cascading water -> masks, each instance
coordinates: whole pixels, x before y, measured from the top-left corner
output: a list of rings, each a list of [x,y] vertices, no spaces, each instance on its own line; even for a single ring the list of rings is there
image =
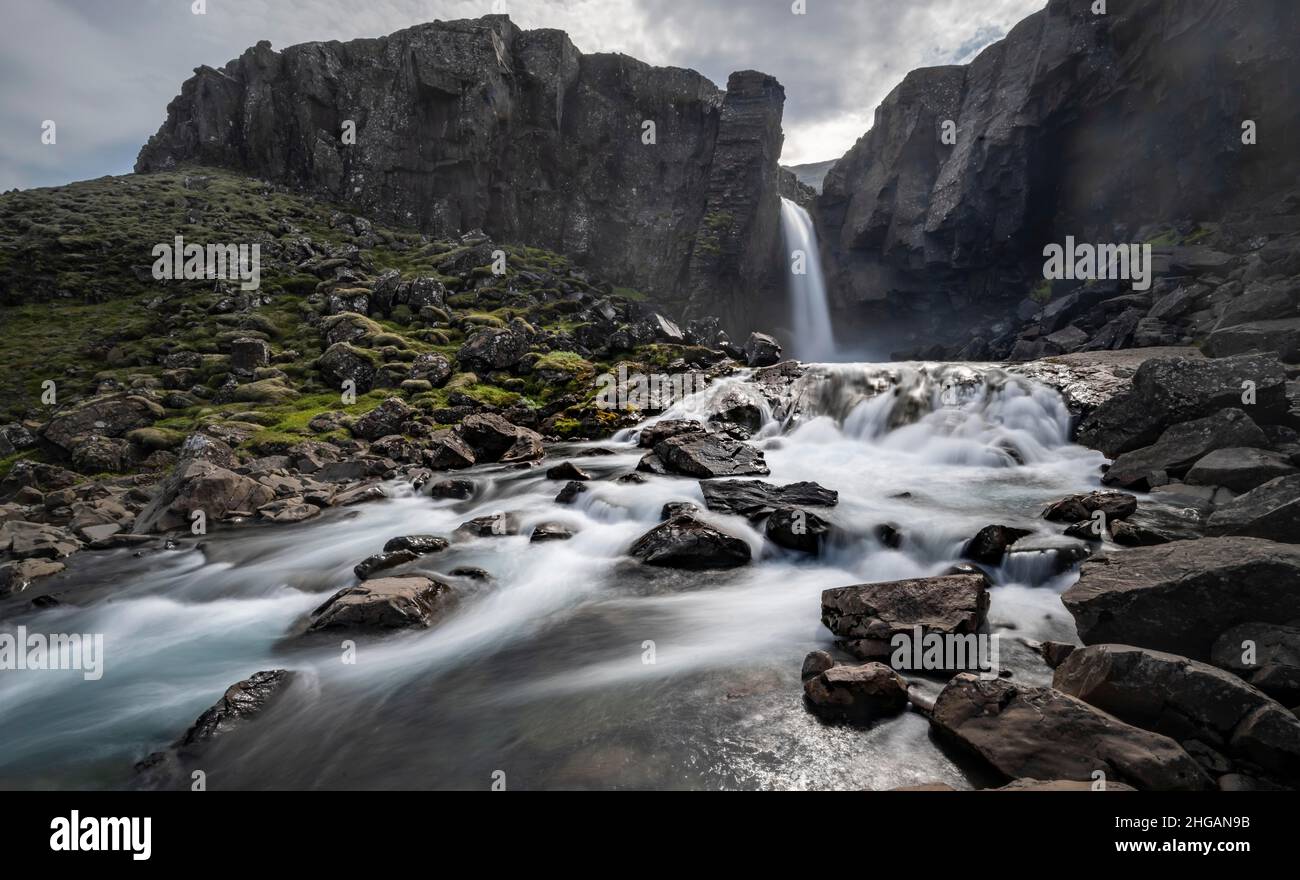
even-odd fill
[[[1036,515],[1044,502],[1095,486],[1100,455],[1067,443],[1068,414],[1055,392],[997,370],[951,365],[837,365],[814,368],[785,385],[739,373],[677,404],[661,418],[706,417],[741,397],[753,400],[766,420],[751,442],[763,448],[775,484],[812,480],[839,492],[840,504],[827,514],[839,533],[818,558],[780,550],[743,518],[707,513],[702,516],[751,544],[755,562],[732,571],[700,573],[644,567],[625,555],[636,538],[656,525],[666,501],[704,502],[698,480],[651,475],[641,484],[613,479],[634,469],[642,454],[631,434],[599,445],[612,454],[580,458],[594,478],[572,506],[555,503],[560,486],[542,471],[491,466],[465,472],[477,489],[470,501],[436,499],[397,485],[390,500],[331,513],[296,526],[232,528],[138,557],[130,550],[77,555],[55,583],[64,604],[36,610],[23,597],[0,604],[0,631],[105,634],[104,675],[90,682],[76,672],[0,672],[0,787],[108,787],[130,784],[132,763],[171,742],[231,684],[263,669],[296,669],[303,681],[253,723],[218,740],[202,762],[212,788],[487,788],[500,770],[513,788],[884,788],[937,780],[968,787],[964,773],[932,740],[924,717],[910,712],[865,731],[821,724],[802,705],[799,669],[807,651],[832,648],[832,635],[820,625],[820,591],[833,586],[938,574],[958,560],[963,542],[990,522],[1034,530],[994,575],[990,624],[1003,636],[1001,662],[1023,683],[1046,684],[1051,674],[1021,640],[1070,639],[1074,628],[1057,595],[1075,576],[1059,573],[1053,546],[1061,538]],[[521,535],[464,540],[391,574],[427,573],[451,583],[461,596],[457,611],[431,630],[357,639],[356,663],[343,663],[339,640],[305,643],[286,637],[296,620],[353,578],[350,567],[398,534],[449,534],[464,520],[503,511],[520,515]],[[577,533],[569,540],[530,545],[528,533],[541,522],[563,523]],[[464,566],[488,570],[487,583],[449,575]],[[552,449],[553,461],[580,455],[597,443]],[[877,528],[887,523],[903,538],[898,546],[883,544]],[[914,678],[913,685],[937,693],[937,682]]]
[[[781,221],[784,240],[789,258],[787,265],[789,275],[794,356],[808,362],[828,362],[836,359],[836,347],[814,224],[808,212],[792,200],[782,197]],[[795,268],[795,253],[803,253],[800,267],[802,272]]]

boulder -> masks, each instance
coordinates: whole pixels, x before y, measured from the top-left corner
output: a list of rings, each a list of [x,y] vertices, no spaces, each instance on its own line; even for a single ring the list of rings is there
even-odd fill
[[[1206,349],[1213,357],[1222,358],[1257,352],[1273,353],[1284,362],[1291,364],[1300,362],[1300,318],[1291,317],[1282,319],[1252,322],[1214,329],[1206,343]]]
[[[1207,525],[1208,533],[1215,536],[1238,535],[1290,543],[1300,543],[1300,474],[1274,479],[1216,508],[1209,518]]]
[[[165,409],[140,395],[121,394],[93,399],[54,416],[41,431],[40,439],[69,457],[80,443],[93,437],[121,438],[129,431],[151,425],[165,415]]]
[[[747,366],[752,367],[765,367],[775,365],[781,361],[783,350],[777,341],[769,335],[753,331],[750,335],[743,348],[744,355]]]
[[[1140,502],[1137,511],[1123,520],[1114,521],[1109,524],[1112,540],[1117,544],[1128,547],[1152,546],[1180,540],[1188,540],[1203,537],[1205,533],[1205,517],[1195,508]]]
[[[0,598],[19,593],[30,587],[32,582],[38,578],[50,576],[62,572],[66,567],[64,563],[42,558],[29,558],[0,565]]]
[[[583,482],[591,480],[590,474],[571,462],[564,462],[548,469],[546,475],[548,479],[560,481],[576,481]]]
[[[832,666],[808,678],[803,685],[806,703],[815,714],[827,721],[844,721],[856,724],[869,724],[879,718],[895,715],[903,711],[908,703],[908,686],[904,679],[889,667],[881,663],[873,662],[858,666]]]
[[[131,446],[126,440],[95,436],[78,441],[72,450],[71,457],[73,468],[80,473],[91,475],[120,472],[126,469],[131,456]]]
[[[306,632],[337,630],[375,631],[430,627],[450,609],[454,600],[451,590],[446,584],[423,577],[402,577],[373,580],[340,590],[310,614]]]
[[[701,482],[700,486],[708,509],[714,512],[742,516],[755,521],[768,517],[778,508],[794,508],[798,509],[832,507],[838,504],[838,493],[810,481],[778,486],[755,480],[719,480]]]
[[[1249,413],[1257,424],[1274,424],[1285,420],[1289,409],[1286,394],[1286,373],[1275,355],[1267,354],[1245,354],[1223,359],[1157,358],[1145,361],[1136,371],[1130,389],[1107,400],[1083,420],[1077,432],[1078,442],[1114,458],[1126,452],[1156,443],[1162,433],[1175,424],[1205,417],[1226,409],[1241,408],[1246,388],[1254,388],[1255,402]]]
[[[1053,522],[1074,524],[1084,520],[1090,520],[1095,512],[1100,511],[1104,514],[1107,522],[1126,518],[1137,509],[1137,497],[1128,494],[1117,492],[1094,492],[1084,495],[1073,495],[1051,504],[1043,511],[1043,519]]]
[[[184,751],[192,751],[233,730],[244,725],[265,711],[295,680],[297,674],[287,670],[280,669],[259,672],[229,687],[220,700],[198,717],[193,725],[185,732],[175,746]]]
[[[461,347],[455,356],[462,371],[487,374],[494,371],[509,369],[516,365],[528,350],[528,341],[524,334],[513,328],[486,328],[475,332]]]
[[[443,538],[431,535],[409,535],[392,538],[383,547],[384,553],[403,552],[409,552],[418,556],[441,552],[448,548],[449,542]]]
[[[271,522],[282,524],[301,522],[312,518],[320,514],[321,508],[313,504],[306,502],[302,496],[291,496],[259,507],[257,512],[260,517]]]
[[[503,512],[478,517],[461,524],[455,531],[453,536],[460,541],[475,538],[500,537],[514,536],[519,534],[521,525],[518,515],[512,512]]]
[[[814,651],[807,654],[802,665],[801,674],[801,680],[806,681],[810,678],[834,667],[836,663],[830,654],[825,651]]]
[[[258,338],[247,337],[236,339],[231,343],[230,360],[230,369],[235,372],[243,374],[252,374],[259,368],[267,366],[270,362],[270,348],[266,341]]]
[[[931,719],[939,733],[976,753],[1006,777],[1092,781],[1094,772],[1101,771],[1107,779],[1149,790],[1207,790],[1213,786],[1210,777],[1184,749],[1167,737],[1131,726],[1077,698],[1047,687],[1029,687],[1004,680],[983,680],[972,674],[961,674],[952,679],[937,698]]]
[[[1208,660],[1213,643],[1225,629],[1246,622],[1286,623],[1300,618],[1300,590],[1295,588],[1300,572],[1300,546],[1250,538],[1223,538],[1215,537],[1137,548],[1084,562],[1078,582],[1061,597],[1075,620],[1079,636],[1085,644],[1112,643],[1133,645],[1172,653],[1199,660]]]
[[[678,515],[641,536],[630,548],[629,554],[646,565],[693,570],[734,568],[749,564],[753,555],[747,543],[689,515]]]
[[[82,548],[83,543],[65,530],[50,524],[10,520],[0,525],[0,553],[7,552],[19,560],[35,559],[56,560],[68,557]]]
[[[434,470],[449,470],[469,468],[476,464],[476,453],[458,432],[450,429],[442,429],[432,433],[427,439],[420,458],[424,465]]]
[[[419,554],[403,549],[387,551],[368,557],[354,567],[354,573],[359,580],[365,581],[381,571],[401,566],[414,561],[419,558]]]
[[[541,543],[571,539],[575,533],[570,527],[557,523],[542,523],[535,527],[530,536],[530,543]]]
[[[1300,776],[1300,720],[1268,696],[1232,674],[1214,666],[1167,653],[1123,645],[1093,645],[1073,652],[1055,671],[1053,686],[1133,725],[1163,734],[1179,742],[1199,741],[1231,756],[1250,761],[1282,781]]]
[[[358,348],[347,342],[338,342],[331,345],[316,361],[316,366],[327,384],[340,389],[349,380],[355,383],[355,393],[365,394],[374,388],[379,371],[374,356],[366,350]]]
[[[989,525],[980,530],[965,546],[962,553],[963,557],[985,565],[994,566],[1000,565],[1008,548],[1018,540],[1031,534],[1032,531],[1000,525]]]
[[[479,413],[464,418],[455,430],[473,451],[474,457],[478,463],[494,462],[511,463],[538,460],[545,456],[542,437],[531,429],[520,427],[495,414]]]
[[[1268,436],[1240,409],[1227,409],[1204,418],[1174,425],[1164,432],[1154,445],[1125,453],[1117,458],[1103,478],[1103,483],[1128,488],[1145,489],[1157,484],[1156,474],[1181,477],[1197,461],[1213,451],[1233,447],[1260,447],[1269,445]]]
[[[464,479],[445,479],[432,484],[430,488],[430,494],[432,498],[466,500],[473,497],[476,486],[472,480]]]
[[[754,393],[749,391],[743,386],[737,386],[728,390],[717,400],[712,405],[713,412],[709,417],[710,422],[722,423],[739,425],[751,433],[759,431],[765,420],[763,401]]]
[[[816,555],[820,553],[824,542],[832,529],[831,524],[814,513],[796,508],[785,507],[776,509],[766,521],[765,528],[765,536],[774,543],[784,548],[808,554]]]
[[[1210,659],[1214,665],[1230,671],[1286,706],[1300,706],[1300,626],[1251,622],[1231,627],[1217,639],[1212,647]]]
[[[742,442],[715,435],[681,435],[659,442],[654,448],[654,453],[669,471],[701,479],[741,476],[764,476],[770,473],[761,450]]]
[[[559,504],[573,504],[580,495],[588,491],[588,487],[581,482],[577,481],[569,481],[561,490],[555,498],[555,502]]]
[[[1196,461],[1186,475],[1186,482],[1190,484],[1221,486],[1238,493],[1246,493],[1274,479],[1300,473],[1299,469],[1292,464],[1289,456],[1263,449],[1234,447],[1217,449]]]
[[[862,659],[878,659],[890,656],[894,649],[890,642],[895,635],[904,634],[911,638],[919,626],[923,637],[933,633],[944,635],[976,634],[984,627],[989,606],[988,579],[983,573],[970,573],[850,586],[827,590],[822,593],[822,623],[841,639],[846,650]]]
[[[708,431],[702,423],[692,420],[663,420],[647,426],[642,429],[638,436],[638,445],[642,448],[653,449],[658,443],[673,437],[685,434],[704,434]]]
[[[416,414],[414,410],[399,398],[388,398],[355,421],[351,429],[354,436],[370,441],[374,441],[393,435],[400,435],[404,433],[403,428]]]
[[[166,531],[190,525],[192,512],[202,511],[209,523],[243,515],[249,515],[275,500],[274,490],[248,477],[237,474],[206,459],[183,459],[156,491],[154,498],[135,520],[133,532],[137,534]]]

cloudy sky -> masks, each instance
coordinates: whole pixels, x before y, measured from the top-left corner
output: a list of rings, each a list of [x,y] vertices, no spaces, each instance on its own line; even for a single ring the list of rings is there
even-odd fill
[[[870,125],[874,108],[907,71],[920,66],[965,62],[1022,18],[1045,5],[1045,0],[804,0],[806,14],[794,15],[792,0],[205,0],[206,15],[193,14],[193,0],[5,0],[0,42],[0,189],[49,185],[129,171],[139,149],[165,118],[165,106],[197,65],[221,66],[263,38],[278,48],[305,41],[378,36],[419,22],[473,17],[505,10],[519,26],[565,29],[583,52],[619,51],[652,63],[695,68],[722,86],[732,70],[754,68],[775,75],[787,88],[785,164],[837,159]],[[42,121],[57,123],[57,144],[41,144]]]

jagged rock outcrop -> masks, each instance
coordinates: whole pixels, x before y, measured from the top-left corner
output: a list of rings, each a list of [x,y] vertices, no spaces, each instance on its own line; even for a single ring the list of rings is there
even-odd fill
[[[914,70],[879,106],[872,129],[829,171],[816,208],[827,252],[830,287],[840,293],[840,307],[881,324],[891,319],[909,324],[924,339],[927,320],[951,335],[954,326],[995,316],[1014,317],[1014,304],[1042,280],[1042,246],[1073,234],[1082,242],[1132,242],[1145,224],[1219,218],[1232,207],[1255,211],[1281,180],[1294,180],[1300,113],[1291,97],[1294,47],[1300,37],[1300,8],[1288,0],[1130,0],[1097,16],[1089,3],[1051,0],[1045,9],[1025,19],[968,65]],[[1204,255],[1172,253],[1163,268],[1176,275],[1204,269]],[[1147,307],[1136,302],[1111,335],[1145,334],[1136,323]],[[1293,232],[1261,212],[1252,235]],[[1260,133],[1254,145],[1242,143],[1243,121],[1254,120]],[[942,140],[944,121],[955,123],[955,144]]]
[[[617,282],[663,296],[690,293],[693,309],[747,318],[736,304],[763,287],[779,251],[778,197],[783,89],[773,78],[750,71],[734,74],[726,92],[692,70],[653,67],[621,54],[581,54],[561,30],[520,30],[505,15],[423,24],[375,39],[301,44],[276,52],[265,40],[222,68],[199,67],[169,106],[167,120],[140,153],[135,170],[149,173],[190,161],[235,168],[320,195],[369,216],[443,234],[481,228],[496,238],[566,252]],[[647,143],[646,122],[654,122],[653,143]]]

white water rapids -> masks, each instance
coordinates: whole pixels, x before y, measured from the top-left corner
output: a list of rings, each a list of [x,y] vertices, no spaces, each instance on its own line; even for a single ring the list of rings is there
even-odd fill
[[[615,482],[641,458],[630,438],[553,449],[547,466],[599,445],[616,453],[577,460],[597,478],[572,507],[554,503],[562,484],[545,478],[544,469],[479,468],[466,473],[478,486],[471,501],[438,500],[395,486],[396,497],[295,526],[229,528],[137,559],[129,550],[79,555],[53,585],[66,604],[35,611],[23,596],[0,606],[0,630],[105,634],[104,678],[89,682],[76,672],[0,672],[0,787],[110,787],[131,784],[131,763],[175,740],[230,685],[262,669],[299,669],[306,679],[247,727],[218,739],[202,762],[210,788],[488,788],[499,770],[510,788],[882,788],[938,780],[969,787],[972,777],[930,740],[927,720],[912,711],[865,731],[822,724],[802,707],[799,671],[804,654],[834,644],[819,620],[821,590],[848,584],[938,574],[957,561],[963,543],[990,522],[1033,528],[1048,545],[1058,537],[1037,515],[1044,502],[1095,486],[1101,455],[1068,444],[1068,415],[1057,394],[987,367],[842,365],[815,369],[779,401],[763,400],[747,375],[725,379],[663,417],[704,416],[727,394],[758,399],[769,418],[752,442],[764,449],[776,485],[809,479],[839,492],[840,504],[826,515],[841,531],[820,559],[779,550],[741,518],[708,514],[707,518],[750,543],[756,561],[735,571],[695,573],[644,567],[625,556],[633,540],[657,524],[665,501],[703,501],[696,479],[651,476],[644,485]],[[335,642],[302,644],[282,638],[296,620],[354,578],[350,568],[398,534],[449,534],[464,520],[514,510],[523,520],[522,536],[475,539],[392,572],[436,574],[463,594],[451,617],[429,630],[358,639],[356,664],[345,664]],[[1054,575],[1052,553],[1017,553],[995,576],[991,620],[1002,639],[1002,662],[1021,681],[1044,683],[1050,672],[1018,639],[1072,639],[1073,627],[1058,598],[1074,574]],[[578,531],[572,540],[530,545],[527,535],[540,522],[562,522]],[[446,575],[462,565],[485,568],[494,578],[481,584]],[[882,545],[874,530],[889,522],[904,536],[898,550]]]

